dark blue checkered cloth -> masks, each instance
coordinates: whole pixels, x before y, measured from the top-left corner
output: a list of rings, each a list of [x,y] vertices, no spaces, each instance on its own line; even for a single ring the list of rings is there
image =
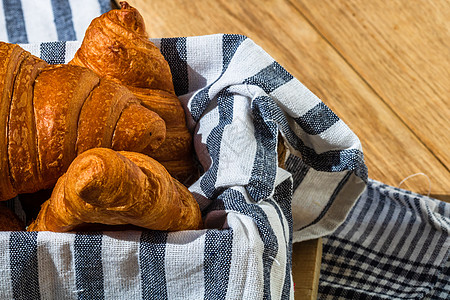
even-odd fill
[[[227,228],[169,233],[148,231],[100,232],[96,233],[0,232],[0,299],[293,299],[293,285],[291,273],[292,242],[323,237],[324,247],[318,298],[326,299],[448,299],[450,294],[449,279],[450,205],[368,179],[360,142],[347,126],[321,101],[258,46],[245,36],[217,34],[210,36],[153,40],[170,64],[177,93],[187,112],[188,126],[193,133],[197,157],[205,173],[190,187],[200,204],[204,213],[227,212]],[[50,1],[37,5],[32,1],[2,1],[5,27],[0,33],[1,40],[25,44],[24,48],[51,63],[64,63],[71,60],[80,42],[54,42],[58,40],[80,40],[91,19],[108,9],[109,1]],[[278,166],[277,148],[279,132],[289,148],[284,170]],[[19,201],[9,201],[10,205],[20,211]]]
[[[320,278],[319,299],[450,299],[450,281],[449,256],[450,204],[386,185],[370,179],[367,189],[361,196],[345,221],[337,230],[323,239],[323,257]]]

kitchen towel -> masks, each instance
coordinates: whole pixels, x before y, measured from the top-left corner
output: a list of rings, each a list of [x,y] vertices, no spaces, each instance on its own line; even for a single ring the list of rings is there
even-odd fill
[[[319,299],[450,299],[450,265],[449,260],[450,238],[450,204],[434,199],[390,186],[370,179],[367,189],[361,196],[345,221],[334,233],[323,238],[323,253],[319,289]]]

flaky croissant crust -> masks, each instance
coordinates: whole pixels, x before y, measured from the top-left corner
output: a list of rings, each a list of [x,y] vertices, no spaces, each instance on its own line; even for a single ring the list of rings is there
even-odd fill
[[[76,53],[70,64],[82,65],[91,69],[101,76],[120,81],[122,84],[140,87],[158,89],[173,92],[172,76],[168,63],[160,53],[159,49],[150,41],[146,32],[143,18],[137,10],[126,3],[122,3],[122,8],[119,10],[112,10],[94,19],[89,26],[79,50]]]
[[[147,147],[142,152],[156,159],[166,167],[171,174],[186,184],[192,183],[199,175],[194,159],[192,140],[192,136],[186,125],[185,112],[174,90],[171,71],[169,65],[160,51],[148,38],[143,19],[137,10],[125,2],[121,2],[121,9],[112,10],[93,20],[87,30],[81,46],[69,64],[84,66],[91,69],[102,77],[118,81],[126,86],[137,98],[141,100],[143,105],[159,114],[166,123],[166,138],[160,148],[156,149]]]
[[[155,160],[145,155],[139,153],[122,151],[118,152],[105,148],[95,148],[87,151],[77,157],[70,166],[66,174],[59,179],[50,199],[44,203],[36,220],[28,227],[28,231],[54,231],[59,232],[72,231],[90,224],[98,224],[117,225],[130,224],[149,229],[173,231],[177,230],[198,229],[202,227],[201,213],[198,205],[189,190],[176,180],[172,178],[162,165]]]
[[[30,193],[53,187],[57,180],[67,169],[72,160],[83,151],[95,147],[107,147],[117,150],[140,151],[147,148],[156,149],[164,142],[166,130],[164,121],[158,114],[143,106],[139,100],[128,89],[116,82],[99,77],[96,73],[85,67],[70,65],[49,65],[44,61],[32,55],[17,45],[0,42],[0,201],[8,200],[22,193]]]

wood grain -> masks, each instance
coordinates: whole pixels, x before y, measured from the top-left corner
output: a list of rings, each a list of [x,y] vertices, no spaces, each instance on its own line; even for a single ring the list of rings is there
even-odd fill
[[[445,0],[427,1],[387,1],[377,0],[373,1],[355,0],[321,1],[309,0],[290,0],[300,10],[320,33],[344,58],[418,138],[438,159],[448,170],[450,166],[450,136],[449,132],[450,118],[450,1]],[[441,179],[446,186],[445,192],[450,192],[450,181],[448,176]],[[429,173],[428,169],[423,169],[423,173]],[[430,176],[435,181],[439,179]]]
[[[322,239],[317,239],[293,244],[292,271],[295,286],[294,288],[295,292],[294,294],[296,300],[305,299],[315,299],[317,298],[320,273],[320,269],[322,253]]]

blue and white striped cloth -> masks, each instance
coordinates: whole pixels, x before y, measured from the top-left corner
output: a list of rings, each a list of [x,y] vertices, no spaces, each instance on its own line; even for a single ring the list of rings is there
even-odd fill
[[[171,233],[146,231],[82,233],[52,233],[0,232],[0,299],[293,299],[293,285],[291,273],[292,242],[324,236],[324,250],[319,289],[319,299],[447,299],[450,294],[448,257],[449,251],[450,208],[448,204],[391,187],[367,178],[360,141],[330,109],[251,40],[243,36],[219,34],[201,37],[154,39],[172,68],[176,91],[185,107],[199,162],[204,170],[202,177],[190,187],[200,204],[205,216],[228,214],[223,228]],[[91,1],[80,6],[80,1],[48,1],[46,11],[52,16],[61,15],[54,23],[32,32],[35,15],[25,13],[33,4],[23,1],[3,1],[4,18],[9,20],[5,27],[4,41],[22,43],[24,48],[52,63],[64,63],[70,60],[80,42],[51,42],[55,40],[81,40],[82,35],[75,29],[78,22],[75,3],[93,15],[99,15],[108,1]],[[280,131],[289,149],[285,170],[278,167],[276,149]],[[22,7],[21,35],[17,32],[10,12],[4,9],[6,3]],[[76,31],[76,38],[64,38],[53,33]],[[12,40],[14,35],[28,38]]]
[[[36,43],[61,40],[68,41],[81,40],[84,36],[86,30],[92,19],[105,12],[111,10],[111,4],[109,0],[4,0],[0,0],[0,41],[6,41],[12,43]]]

